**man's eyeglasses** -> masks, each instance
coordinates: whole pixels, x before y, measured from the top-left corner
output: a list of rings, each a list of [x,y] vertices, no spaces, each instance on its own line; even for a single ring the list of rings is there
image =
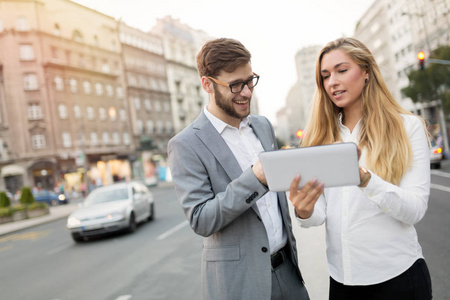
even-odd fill
[[[255,73],[253,73],[254,76],[246,81],[229,84],[226,83],[218,80],[212,77],[208,76],[207,77],[212,80],[216,83],[222,85],[222,86],[226,86],[230,88],[231,93],[235,93],[235,94],[239,93],[244,89],[245,85],[247,85],[249,89],[253,89],[257,84],[260,76]]]

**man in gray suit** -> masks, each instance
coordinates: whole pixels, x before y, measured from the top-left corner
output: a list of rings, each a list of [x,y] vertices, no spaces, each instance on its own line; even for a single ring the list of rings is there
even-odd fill
[[[295,239],[293,235],[285,193],[268,192],[265,178],[258,156],[261,151],[275,150],[277,146],[272,126],[266,117],[250,115],[250,104],[252,93],[260,77],[252,71],[250,52],[237,40],[221,38],[207,42],[197,56],[197,65],[203,88],[209,95],[209,103],[194,122],[170,140],[168,147],[169,163],[179,200],[192,229],[203,237],[202,264],[202,299],[257,299],[309,299],[298,265]]]

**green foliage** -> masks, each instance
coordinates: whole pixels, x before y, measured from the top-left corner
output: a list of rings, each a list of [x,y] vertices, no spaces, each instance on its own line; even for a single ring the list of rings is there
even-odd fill
[[[9,198],[3,190],[1,193],[0,191],[0,207],[9,207],[11,203]]]
[[[29,205],[36,202],[30,188],[28,187],[22,187],[21,191],[20,202],[21,203],[25,205]]]
[[[27,207],[28,210],[41,209],[47,208],[49,206],[45,203],[33,202],[35,203],[33,203],[28,206]]]
[[[403,89],[402,92],[414,102],[428,102],[441,99],[446,116],[450,113],[450,66],[441,64],[431,63],[427,63],[427,58],[425,58],[426,66],[423,70],[416,70],[412,71],[408,74],[409,86]],[[443,46],[436,49],[431,53],[430,58],[450,61],[450,46]]]
[[[11,216],[13,212],[13,210],[9,207],[0,207],[0,217]]]

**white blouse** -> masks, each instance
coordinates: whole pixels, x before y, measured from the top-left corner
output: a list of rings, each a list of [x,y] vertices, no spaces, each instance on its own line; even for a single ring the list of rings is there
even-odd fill
[[[354,186],[326,188],[316,203],[312,216],[307,219],[297,218],[299,225],[306,228],[320,225],[326,222],[327,255],[330,275],[335,280],[346,285],[370,285],[380,283],[393,278],[404,272],[418,259],[423,257],[416,231],[413,225],[421,220],[427,209],[430,190],[430,162],[428,140],[422,123],[417,117],[410,115],[402,115],[406,131],[409,137],[413,154],[412,164],[401,180],[399,186],[394,185],[382,179],[371,171],[371,179],[365,189]],[[343,125],[340,117],[339,122],[342,141],[358,143],[360,127],[360,122],[355,127],[353,132]],[[360,160],[360,165],[365,166],[365,152],[363,149]]]

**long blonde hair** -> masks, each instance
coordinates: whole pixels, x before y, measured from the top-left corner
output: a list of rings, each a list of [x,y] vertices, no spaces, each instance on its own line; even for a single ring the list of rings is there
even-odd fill
[[[305,130],[305,135],[300,146],[308,146],[330,144],[341,140],[338,122],[338,114],[342,111],[331,100],[325,90],[321,73],[321,64],[323,56],[333,50],[338,49],[345,53],[363,70],[367,72],[369,76],[368,81],[364,87],[361,95],[362,103],[362,115],[361,128],[358,146],[362,149],[366,147],[366,167],[388,182],[398,185],[403,176],[412,162],[412,151],[409,139],[404,126],[403,120],[400,114],[412,114],[397,103],[389,91],[382,77],[381,73],[371,52],[362,42],[352,38],[341,38],[327,44],[320,52],[316,64],[316,81],[317,87],[314,97],[310,119]]]

